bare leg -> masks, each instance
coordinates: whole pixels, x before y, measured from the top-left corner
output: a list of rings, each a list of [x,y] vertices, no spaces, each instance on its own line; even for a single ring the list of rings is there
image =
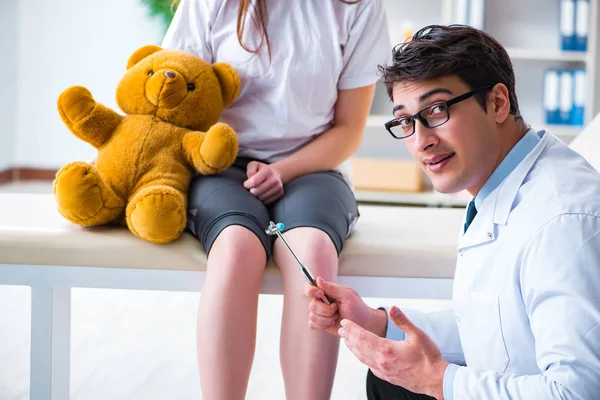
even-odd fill
[[[275,241],[274,258],[282,273],[284,288],[284,305],[281,338],[281,362],[286,392],[286,399],[291,400],[318,400],[330,398],[337,361],[340,340],[327,333],[313,331],[308,327],[309,299],[304,294],[306,282],[299,271],[296,263],[280,240]],[[336,248],[327,234],[318,229],[302,227],[288,231],[284,235],[298,256],[315,277],[320,276],[326,280],[335,281],[337,276],[338,260]]]
[[[264,249],[260,241],[252,232],[241,226],[230,226],[222,231],[214,243],[209,254],[207,272],[200,299],[197,330],[199,370],[204,400],[231,400],[244,399],[247,387],[254,355],[256,337],[258,296],[261,278],[266,264],[266,257]]]

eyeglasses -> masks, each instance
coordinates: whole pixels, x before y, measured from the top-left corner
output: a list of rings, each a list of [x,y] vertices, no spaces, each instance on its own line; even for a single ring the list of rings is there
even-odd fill
[[[385,127],[390,134],[396,139],[404,139],[414,134],[415,130],[415,119],[419,120],[425,127],[431,129],[443,125],[449,120],[450,116],[449,108],[453,105],[458,103],[471,97],[478,92],[491,89],[494,85],[487,85],[476,89],[446,101],[437,102],[425,107],[412,116],[404,116],[393,119],[385,123]]]

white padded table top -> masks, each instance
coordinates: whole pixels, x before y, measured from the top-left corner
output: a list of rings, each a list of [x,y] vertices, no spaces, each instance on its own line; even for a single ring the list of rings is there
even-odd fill
[[[199,243],[194,237],[187,233],[175,242],[164,245],[152,244],[137,238],[126,229],[118,227],[105,227],[83,228],[69,223],[57,212],[54,197],[48,194],[8,194],[0,194],[0,264],[21,264],[189,270],[206,270],[206,256]],[[348,239],[340,258],[340,275],[360,276],[450,278],[454,275],[458,231],[464,211],[460,209],[368,206],[360,206],[361,216],[356,226],[354,234]],[[267,273],[277,273],[276,267],[270,262]]]

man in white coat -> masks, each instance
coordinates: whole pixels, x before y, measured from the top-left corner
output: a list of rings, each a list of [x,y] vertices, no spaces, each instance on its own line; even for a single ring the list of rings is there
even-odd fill
[[[395,48],[391,65],[380,67],[393,104],[394,118],[385,125],[394,138],[402,139],[439,192],[448,193],[466,190],[472,195],[460,232],[453,292],[454,310],[436,313],[368,307],[352,289],[318,279],[319,288],[307,287],[311,302],[310,327],[340,336],[358,359],[370,368],[367,380],[368,399],[600,399],[600,175],[590,164],[549,132],[532,130],[521,117],[515,92],[515,79],[509,56],[498,42],[483,32],[464,26],[429,26],[417,32],[411,40]],[[324,292],[338,301],[330,307],[317,300]]]

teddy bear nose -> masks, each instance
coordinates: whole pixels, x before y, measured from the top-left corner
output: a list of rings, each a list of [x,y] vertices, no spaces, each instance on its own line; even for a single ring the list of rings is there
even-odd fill
[[[165,73],[164,73],[166,77],[172,79],[176,77],[176,74],[172,71],[165,71]]]

